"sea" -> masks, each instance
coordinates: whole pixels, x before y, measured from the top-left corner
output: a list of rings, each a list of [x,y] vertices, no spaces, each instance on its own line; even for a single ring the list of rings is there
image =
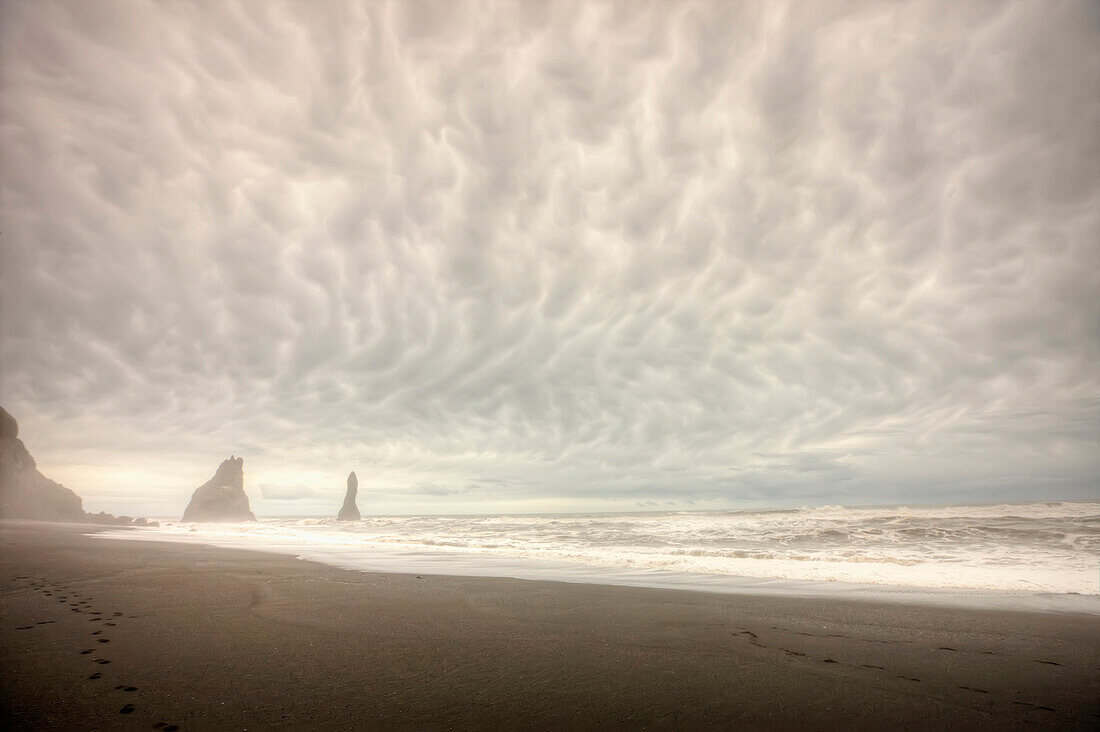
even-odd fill
[[[1032,610],[1100,613],[1100,501],[1055,501],[1002,504],[853,507],[831,506],[786,509],[533,515],[371,516],[353,523],[326,517],[263,518],[252,524],[197,524],[165,521],[158,527],[121,529],[98,534],[113,539],[173,541],[282,553],[353,570],[478,577],[498,577],[740,593],[873,599]]]

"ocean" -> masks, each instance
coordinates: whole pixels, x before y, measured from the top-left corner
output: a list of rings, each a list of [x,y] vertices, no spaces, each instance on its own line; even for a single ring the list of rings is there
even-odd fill
[[[487,576],[754,593],[866,596],[1100,613],[1100,502],[1036,502],[1007,504],[873,507],[821,507],[771,510],[696,511],[594,514],[453,516],[375,516],[356,522],[339,522],[331,518],[268,518],[248,524],[190,524],[168,521],[158,527],[104,532],[110,538],[164,540],[279,552],[350,569],[467,576]]]

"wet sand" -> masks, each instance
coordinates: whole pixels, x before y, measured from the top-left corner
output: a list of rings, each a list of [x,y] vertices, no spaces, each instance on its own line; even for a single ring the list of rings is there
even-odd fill
[[[1100,725],[1100,620],[1094,616],[988,611],[831,600],[744,596],[528,581],[349,572],[277,555],[178,544],[110,541],[82,535],[88,528],[0,521],[0,722],[17,728],[246,729],[350,726],[358,728],[693,728],[724,726],[759,728],[1049,726],[1092,729]]]

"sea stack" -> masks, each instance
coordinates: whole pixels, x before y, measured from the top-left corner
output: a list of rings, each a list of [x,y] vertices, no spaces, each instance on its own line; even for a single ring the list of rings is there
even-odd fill
[[[37,470],[35,462],[18,436],[18,423],[12,415],[0,406],[0,518],[20,518],[50,521],[85,521],[85,516],[81,498],[71,490],[45,477]]]
[[[361,515],[356,505],[357,487],[358,484],[356,474],[352,470],[347,479],[347,489],[343,505],[338,514],[338,520],[346,521],[361,520]]]
[[[243,487],[243,458],[233,456],[222,462],[213,478],[195,490],[182,518],[183,522],[225,522],[256,521],[255,517],[250,510],[249,501]]]

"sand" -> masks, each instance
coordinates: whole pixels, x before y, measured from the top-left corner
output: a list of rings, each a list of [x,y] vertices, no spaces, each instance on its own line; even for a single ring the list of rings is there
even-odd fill
[[[1100,724],[1100,620],[1093,616],[986,611],[852,601],[744,596],[529,581],[363,573],[341,570],[278,555],[153,542],[122,542],[86,536],[87,527],[0,521],[0,713],[6,726],[25,728],[244,729],[352,726],[358,728],[694,728],[722,726],[757,728],[1047,726],[1093,728]]]

